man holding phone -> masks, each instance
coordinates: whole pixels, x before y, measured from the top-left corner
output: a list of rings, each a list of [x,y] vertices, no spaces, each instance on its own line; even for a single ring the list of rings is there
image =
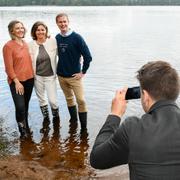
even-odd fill
[[[105,169],[124,164],[129,164],[130,176],[130,180],[176,180],[180,179],[180,110],[175,102],[178,97],[180,89],[180,80],[177,71],[171,67],[169,63],[162,61],[154,61],[146,64],[138,70],[137,79],[139,80],[141,92],[141,101],[145,114],[140,118],[134,116],[126,118],[120,126],[121,117],[122,117],[126,110],[126,103],[127,105],[126,96],[127,88],[117,91],[112,103],[111,112],[96,138],[90,157],[90,162],[93,167],[99,169]]]

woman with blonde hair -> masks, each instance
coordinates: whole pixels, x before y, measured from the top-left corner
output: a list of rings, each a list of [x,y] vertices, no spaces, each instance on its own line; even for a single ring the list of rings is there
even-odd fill
[[[16,119],[18,126],[21,138],[26,138],[28,137],[30,132],[28,122],[28,111],[29,103],[31,96],[34,84],[33,71],[31,58],[28,50],[28,46],[27,44],[23,39],[25,35],[26,31],[24,26],[23,23],[17,20],[14,20],[9,23],[8,28],[9,33],[11,38],[4,46],[3,49],[3,53],[5,68],[8,77],[8,81],[10,88],[10,89],[15,106],[16,115]]]

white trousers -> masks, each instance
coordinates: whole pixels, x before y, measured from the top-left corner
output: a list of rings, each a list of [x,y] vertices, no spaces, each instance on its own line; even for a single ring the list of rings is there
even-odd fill
[[[47,77],[41,76],[36,75],[35,78],[34,84],[35,90],[36,93],[39,101],[40,106],[44,106],[48,104],[48,101],[52,109],[57,109],[58,107],[57,94],[56,77],[57,76],[51,76]]]

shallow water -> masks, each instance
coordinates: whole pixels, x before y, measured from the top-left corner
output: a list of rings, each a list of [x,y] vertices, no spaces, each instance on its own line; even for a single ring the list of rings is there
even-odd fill
[[[54,170],[60,168],[64,169],[64,174],[74,172],[79,175],[83,172],[87,175],[91,170],[89,163],[89,154],[96,136],[100,128],[103,124],[107,115],[110,111],[110,106],[115,90],[127,86],[134,86],[138,83],[135,77],[137,69],[150,60],[161,59],[170,62],[180,72],[179,64],[180,52],[179,43],[180,45],[180,25],[177,23],[180,19],[180,7],[161,7],[0,7],[0,44],[1,50],[4,43],[10,39],[7,30],[7,26],[10,20],[17,19],[23,21],[28,30],[26,40],[30,42],[30,29],[33,23],[37,20],[42,20],[48,25],[51,36],[55,36],[58,31],[55,22],[55,15],[61,11],[67,12],[70,16],[71,28],[83,35],[92,53],[93,61],[84,80],[85,93],[88,107],[88,133],[82,136],[80,133],[79,123],[77,127],[69,127],[69,116],[64,96],[58,85],[58,99],[60,111],[60,122],[53,122],[52,118],[46,131],[41,134],[40,130],[43,126],[43,119],[39,107],[37,98],[34,92],[31,99],[29,113],[29,124],[33,132],[32,137],[28,142],[23,142],[19,141],[19,136],[16,122],[15,121],[14,107],[7,82],[3,63],[2,52],[0,52],[0,118],[2,126],[1,132],[8,143],[7,150],[12,154],[21,155],[27,160],[33,160],[38,162],[42,165]],[[143,112],[139,100],[133,100],[128,102],[128,107],[125,116],[134,115],[140,116]],[[113,175],[119,172],[116,170],[111,170]],[[106,175],[105,170],[102,174]],[[180,104],[179,98],[177,103]]]

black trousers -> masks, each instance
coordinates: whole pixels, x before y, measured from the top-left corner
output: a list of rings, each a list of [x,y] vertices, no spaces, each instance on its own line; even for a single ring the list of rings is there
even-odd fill
[[[31,97],[34,84],[34,78],[30,79],[29,79],[25,81],[21,82],[24,87],[24,94],[22,95],[17,94],[16,91],[15,87],[15,83],[13,81],[10,85],[10,88],[11,92],[15,107],[16,120],[17,122],[21,122],[25,123],[25,120],[26,122],[28,118],[28,114],[29,102]]]

